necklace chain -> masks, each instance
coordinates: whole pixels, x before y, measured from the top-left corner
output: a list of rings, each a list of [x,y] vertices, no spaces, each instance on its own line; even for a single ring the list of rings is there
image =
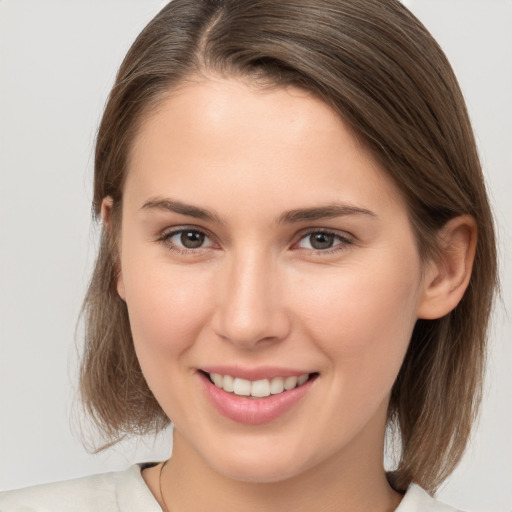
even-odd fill
[[[159,475],[159,490],[160,496],[163,506],[163,511],[165,512],[169,512],[162,490],[162,474],[165,467],[168,461],[167,459],[166,461],[164,461],[161,467]]]

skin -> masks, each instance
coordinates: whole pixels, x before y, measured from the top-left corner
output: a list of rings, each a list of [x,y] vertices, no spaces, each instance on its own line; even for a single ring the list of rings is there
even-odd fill
[[[382,461],[384,435],[390,390],[401,366],[416,319],[440,317],[456,305],[468,283],[476,234],[472,219],[460,217],[447,226],[442,241],[450,249],[442,260],[422,265],[403,199],[394,184],[355,139],[340,118],[326,104],[297,88],[258,89],[236,79],[209,78],[192,81],[169,93],[158,109],[144,121],[133,145],[124,192],[120,247],[118,293],[127,303],[136,352],[149,387],[175,426],[173,455],[160,476],[161,466],[145,470],[142,476],[161,504],[159,476],[167,507],[173,511],[257,510],[378,511],[394,510],[402,498],[387,483]],[[320,374],[301,401],[279,418],[261,425],[244,425],[221,416],[206,397],[196,370],[211,364],[282,366]],[[335,205],[368,211],[311,220],[282,219],[286,212]],[[202,218],[161,208],[161,201],[176,201],[212,212],[212,218]],[[183,249],[179,229],[207,234],[200,248]],[[313,249],[311,234],[324,230],[333,233],[331,249]],[[103,218],[109,226],[112,201],[104,198]]]

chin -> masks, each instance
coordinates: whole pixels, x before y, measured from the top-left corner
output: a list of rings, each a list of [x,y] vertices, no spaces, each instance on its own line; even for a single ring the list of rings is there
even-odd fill
[[[298,449],[286,452],[275,449],[275,443],[270,443],[268,449],[240,450],[231,448],[227,457],[225,452],[222,457],[213,457],[214,460],[207,461],[212,469],[223,476],[236,481],[251,483],[276,483],[290,479],[314,465],[303,458],[303,450]]]

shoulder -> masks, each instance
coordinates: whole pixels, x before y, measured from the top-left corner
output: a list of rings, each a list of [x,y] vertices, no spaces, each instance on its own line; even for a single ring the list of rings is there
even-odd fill
[[[415,484],[411,484],[395,512],[461,512],[456,509],[448,505],[436,500],[432,497],[423,489],[419,486]]]
[[[160,507],[147,487],[141,475],[141,466],[135,464],[125,471],[100,474],[61,482],[39,485],[13,491],[0,492],[0,512],[95,512],[99,510],[103,512],[133,512],[137,511],[152,512],[161,512]]]

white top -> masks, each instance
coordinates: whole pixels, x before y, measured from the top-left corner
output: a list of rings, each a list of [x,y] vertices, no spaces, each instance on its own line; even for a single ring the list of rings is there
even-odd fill
[[[162,512],[161,508],[141,476],[141,468],[148,465],[134,465],[124,471],[99,474],[62,482],[39,485],[14,491],[0,492],[0,512],[158,512]],[[456,509],[435,500],[431,497],[418,485],[411,484],[396,512],[457,512]]]

